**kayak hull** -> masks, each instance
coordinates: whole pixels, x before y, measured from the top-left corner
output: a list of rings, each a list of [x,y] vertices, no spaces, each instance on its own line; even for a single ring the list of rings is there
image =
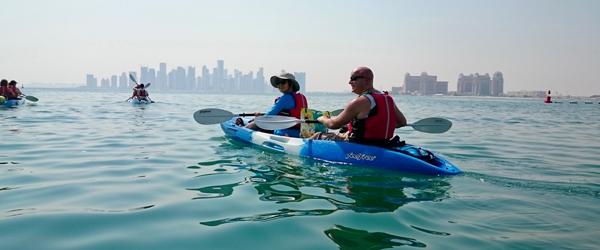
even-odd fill
[[[23,98],[19,100],[8,100],[1,104],[0,105],[6,108],[8,108],[20,106],[25,104],[25,98]]]
[[[390,149],[347,142],[338,142],[322,140],[315,140],[280,136],[256,131],[235,125],[235,120],[239,117],[235,117],[221,124],[222,129],[228,137],[245,144],[267,150],[290,154],[335,163],[354,165],[428,175],[453,175],[461,173],[458,168],[440,156],[427,150],[413,145],[407,144],[403,146]]]
[[[150,104],[151,102],[151,101],[147,99],[148,100],[141,100],[141,101],[137,99],[133,98],[135,99],[131,99],[131,104],[135,105],[139,105]]]

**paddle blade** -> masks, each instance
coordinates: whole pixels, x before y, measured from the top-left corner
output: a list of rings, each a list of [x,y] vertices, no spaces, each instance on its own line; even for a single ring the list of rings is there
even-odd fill
[[[234,114],[228,111],[220,109],[208,108],[210,109],[203,109],[196,111],[193,115],[195,121],[200,124],[216,124],[224,122],[229,120],[235,116]]]
[[[342,113],[344,109],[337,109],[339,110],[335,110],[330,112],[331,116],[337,116]]]
[[[26,100],[34,102],[37,102],[39,99],[33,96],[25,96]]]
[[[147,83],[144,88],[146,88],[146,89],[151,86],[151,83]]]
[[[452,126],[452,122],[446,119],[442,118],[438,118],[432,117],[434,118],[428,118],[420,120],[413,124],[409,124],[406,126],[411,126],[416,130],[421,132],[430,133],[443,133],[449,130]]]
[[[268,115],[264,116],[260,116],[254,119],[254,123],[259,127],[266,130],[277,130],[289,128],[299,123],[301,123],[304,121],[294,118],[295,117],[279,116],[275,116]]]
[[[129,74],[130,79],[135,83],[136,83],[137,86],[138,84],[136,80],[133,76],[132,74]]]

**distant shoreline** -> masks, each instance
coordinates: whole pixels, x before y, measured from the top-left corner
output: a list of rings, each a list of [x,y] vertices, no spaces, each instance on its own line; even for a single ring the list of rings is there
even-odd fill
[[[543,100],[546,98],[536,97],[501,96],[469,96],[447,95],[433,96],[435,95],[414,95],[392,94],[392,96],[407,97],[425,97],[448,98],[465,98],[488,99],[530,99]],[[129,88],[89,88],[85,86],[41,86],[32,86],[23,88],[24,90],[31,89],[60,89],[83,90],[91,90],[108,91],[112,90],[121,91],[129,91]],[[562,100],[566,101],[571,100],[600,100],[600,95],[593,95],[589,96],[551,96],[552,100]],[[159,90],[163,92],[177,92],[200,93],[229,94],[275,94],[270,92],[260,93],[243,93],[233,92],[229,93],[220,91],[216,92],[212,91],[199,91],[195,90],[191,91],[183,90]],[[330,92],[308,91],[310,92],[303,92],[308,94],[325,95],[330,94],[339,95],[356,95],[349,91],[345,92]]]

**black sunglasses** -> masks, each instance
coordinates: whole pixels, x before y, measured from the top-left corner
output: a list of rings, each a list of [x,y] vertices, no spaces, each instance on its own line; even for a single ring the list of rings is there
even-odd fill
[[[350,79],[351,81],[355,81],[360,78],[365,78],[365,76],[351,76]]]
[[[277,81],[277,85],[284,84],[288,83],[287,82],[287,80],[283,80],[281,79]]]

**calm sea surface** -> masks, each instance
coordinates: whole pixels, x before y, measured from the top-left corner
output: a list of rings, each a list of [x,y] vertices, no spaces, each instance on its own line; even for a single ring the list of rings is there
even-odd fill
[[[600,216],[600,103],[545,104],[539,99],[456,98],[446,97],[393,97],[410,122],[436,116],[450,119],[455,125],[444,134],[424,134],[407,127],[395,130],[402,139],[440,154],[460,168],[463,174],[447,177],[410,175],[397,172],[331,164],[260,150],[235,143],[226,138],[218,125],[198,125],[191,115],[202,108],[221,108],[237,113],[267,110],[277,95],[239,95],[161,92],[149,88],[154,104],[140,107],[124,102],[131,93],[124,90],[34,89],[26,88],[22,92],[39,98],[39,102],[0,112],[0,249],[381,249],[403,247],[435,249],[599,249],[598,224]],[[309,94],[309,106],[321,110],[342,109],[354,94]]]

